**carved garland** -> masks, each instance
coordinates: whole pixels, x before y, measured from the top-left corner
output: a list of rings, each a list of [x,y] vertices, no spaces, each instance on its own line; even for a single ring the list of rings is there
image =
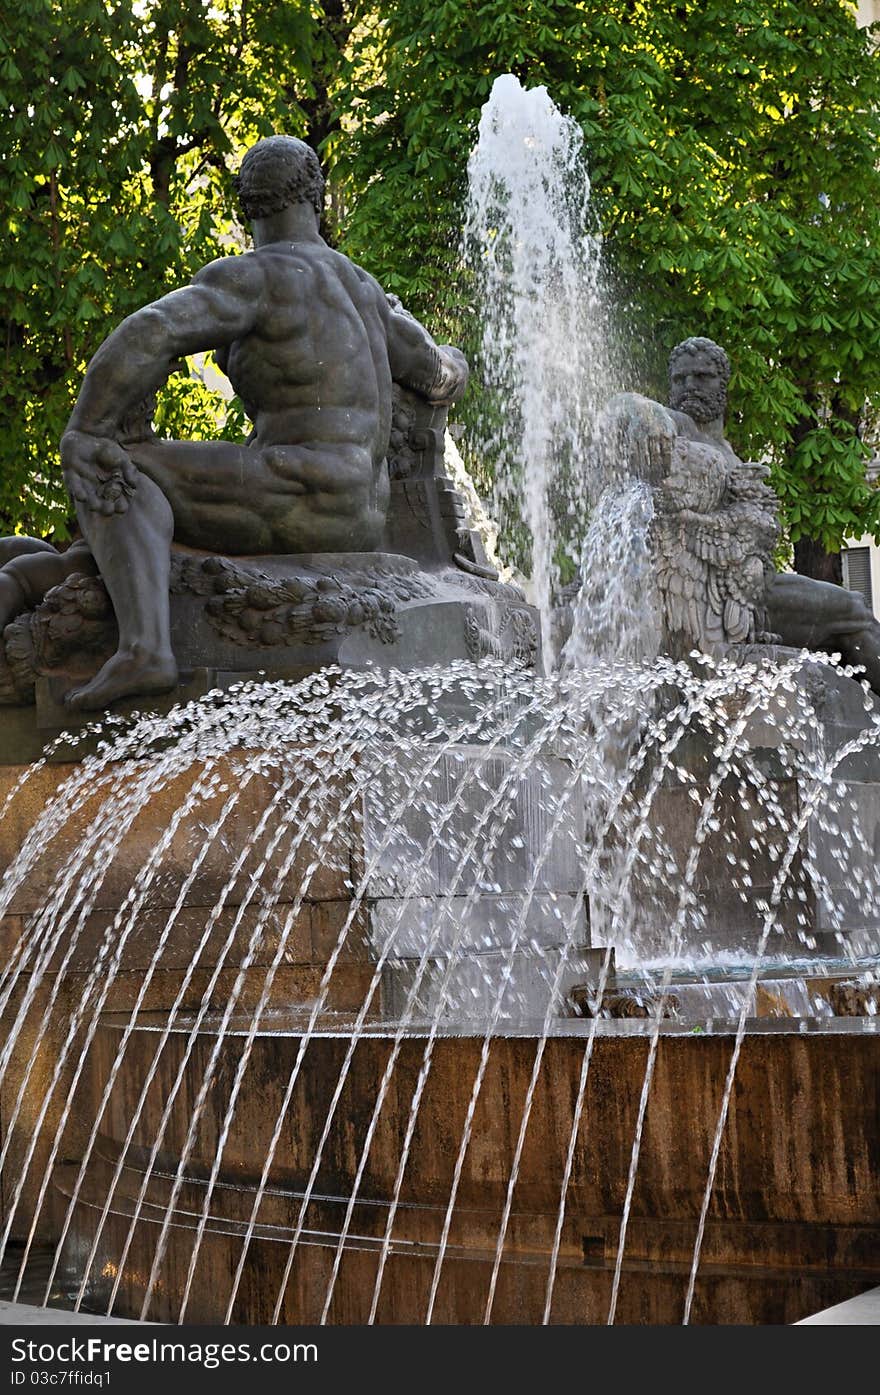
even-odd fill
[[[490,657],[521,664],[527,667],[533,667],[537,664],[539,645],[538,632],[534,617],[525,609],[509,608],[504,611],[497,630],[490,629],[480,622],[481,617],[474,608],[468,607],[465,617],[465,641],[469,656],[476,662],[483,658]]]
[[[174,557],[171,591],[207,596],[205,615],[216,632],[238,644],[254,647],[323,643],[348,629],[363,627],[368,634],[386,644],[398,639],[397,603],[432,593],[426,578],[377,568],[357,573],[306,575],[278,579],[255,569],[244,569],[223,558],[191,559]]]
[[[396,571],[380,565],[351,572],[321,574],[317,572],[279,578],[221,557],[196,557],[173,555],[171,591],[205,597],[205,618],[219,634],[239,645],[253,648],[324,643],[347,630],[360,627],[384,644],[393,643],[400,635],[397,612],[400,603],[437,594],[439,577],[421,572]],[[118,637],[114,614],[104,583],[99,577],[74,574],[48,592],[38,609],[23,614],[6,627],[0,652],[0,705],[33,704],[36,675],[54,671],[81,671],[84,677],[115,649]],[[518,589],[452,571],[441,581],[503,601],[521,603],[504,607],[498,630],[486,628],[483,615],[470,608],[464,625],[468,652],[476,659],[490,655],[534,666],[539,642],[534,624]]]

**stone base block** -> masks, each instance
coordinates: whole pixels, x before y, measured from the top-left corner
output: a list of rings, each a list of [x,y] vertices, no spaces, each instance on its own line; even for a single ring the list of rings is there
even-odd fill
[[[751,714],[744,695],[729,704],[725,731],[739,731],[728,773],[717,783],[724,732],[688,736],[676,747],[674,762],[652,800],[642,862],[636,866],[629,894],[628,946],[618,943],[623,954],[660,957],[669,952],[676,924],[681,938],[681,953],[709,962],[720,953],[747,958],[756,954],[771,906],[773,913],[764,952],[766,959],[811,957],[880,951],[880,878],[876,866],[880,841],[880,741],[877,737],[878,700],[854,682],[821,665],[807,665],[786,688]],[[603,909],[594,907],[594,932],[603,937]],[[691,896],[682,894],[689,866]]]
[[[0,769],[0,798],[10,795],[6,818],[0,821],[0,856],[12,865],[46,810],[57,810],[34,843],[35,855],[0,924],[9,995],[0,999],[4,1035],[15,1035],[14,1059],[0,1091],[0,1110],[10,1136],[6,1186],[24,1185],[12,1224],[13,1236],[27,1235],[35,1207],[37,1234],[45,1236],[50,1222],[38,1203],[45,1161],[57,1137],[60,1157],[77,1155],[90,1116],[67,1105],[83,1055],[106,1013],[125,1014],[135,1025],[145,1013],[161,1011],[177,1024],[229,1008],[236,1016],[320,1009],[321,1020],[390,1019],[469,1021],[498,997],[501,1020],[541,1018],[561,1003],[571,978],[581,978],[589,937],[581,881],[582,798],[565,762],[548,758],[520,771],[512,754],[472,746],[429,750],[431,772],[414,783],[402,752],[377,747],[336,773],[321,750],[235,752],[209,763],[200,759],[151,785],[156,766],[137,761],[109,768],[104,786],[94,779],[78,790],[79,764]]]

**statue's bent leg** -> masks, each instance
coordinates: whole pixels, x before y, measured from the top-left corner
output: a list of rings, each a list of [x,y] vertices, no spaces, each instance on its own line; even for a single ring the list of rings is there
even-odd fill
[[[783,644],[840,653],[844,663],[863,668],[869,686],[880,696],[880,625],[860,594],[843,587],[790,573],[780,573],[774,577],[768,590],[767,602],[771,628],[780,634]]]
[[[11,535],[0,539],[0,567],[4,567],[9,562],[19,557],[36,553],[45,554],[61,555],[52,545],[43,540],[24,535]]]
[[[90,682],[70,693],[65,701],[74,710],[99,710],[122,697],[166,692],[175,686],[179,674],[170,641],[169,579],[173,517],[170,505],[155,482],[141,474],[124,513],[99,514],[78,503],[78,518],[113,604],[119,631],[119,648]]]
[[[272,482],[265,469],[261,452],[233,442],[182,442],[171,439],[133,444],[130,453],[142,475],[149,477],[167,499],[173,512],[175,540],[191,546],[233,554],[272,551],[272,527],[263,515],[268,512]]]
[[[36,608],[50,589],[61,584],[73,573],[95,574],[96,568],[93,558],[84,544],[76,544],[65,553],[60,553],[47,545],[41,550],[23,550],[6,562],[0,570],[0,630],[24,610]]]
[[[33,597],[34,589],[27,584],[27,566],[23,577],[12,563],[20,564],[22,558],[52,559],[51,563],[60,561],[61,556],[56,549],[44,541],[27,536],[12,535],[0,539],[0,632],[19,614],[36,603]]]
[[[874,619],[860,631],[839,636],[836,641],[845,663],[863,668],[864,676],[873,692],[880,697],[880,624]]]

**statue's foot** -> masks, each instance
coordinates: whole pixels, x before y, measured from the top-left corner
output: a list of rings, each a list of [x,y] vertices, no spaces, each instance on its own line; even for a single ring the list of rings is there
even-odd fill
[[[94,711],[103,709],[113,702],[129,696],[145,696],[169,692],[178,682],[178,668],[173,655],[148,652],[136,646],[130,649],[121,649],[109,659],[91,681],[66,695],[65,702],[72,711]]]

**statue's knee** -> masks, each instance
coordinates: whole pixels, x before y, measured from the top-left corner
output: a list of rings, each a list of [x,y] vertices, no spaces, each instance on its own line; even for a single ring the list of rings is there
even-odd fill
[[[48,590],[64,581],[72,569],[71,564],[64,555],[53,550],[48,552],[32,553],[16,557],[3,568],[4,574],[13,578],[21,590],[28,606],[33,607],[39,604]]]
[[[0,538],[0,566],[4,566],[17,558],[28,555],[49,553],[58,556],[57,550],[50,544],[42,540],[28,536],[14,536]]]

